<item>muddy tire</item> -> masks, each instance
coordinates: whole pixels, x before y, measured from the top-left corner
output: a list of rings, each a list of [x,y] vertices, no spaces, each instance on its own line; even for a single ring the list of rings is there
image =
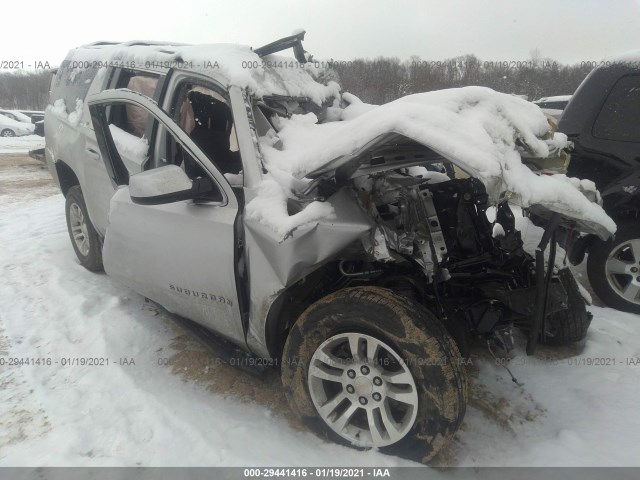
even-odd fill
[[[608,306],[620,310],[635,313],[640,313],[640,227],[636,222],[631,223],[619,223],[615,238],[607,241],[596,239],[590,247],[587,265],[587,271],[590,283],[599,298]]]
[[[551,346],[562,346],[577,342],[585,338],[591,321],[591,315],[587,312],[585,302],[581,294],[577,283],[572,273],[568,268],[560,270],[559,275],[560,280],[568,295],[567,309],[552,314],[547,317],[544,331],[539,338],[540,343]]]
[[[455,343],[438,319],[418,303],[385,289],[376,287],[356,287],[342,290],[325,297],[309,307],[292,328],[284,348],[281,375],[286,395],[293,412],[312,430],[323,438],[358,448],[378,447],[382,452],[424,462],[430,461],[455,433],[463,420],[467,399],[467,381],[465,369]]]
[[[91,271],[99,271],[103,270],[102,256],[102,246],[98,235],[89,218],[81,187],[77,185],[70,188],[67,193],[65,208],[67,226],[71,242],[78,259],[82,266]]]

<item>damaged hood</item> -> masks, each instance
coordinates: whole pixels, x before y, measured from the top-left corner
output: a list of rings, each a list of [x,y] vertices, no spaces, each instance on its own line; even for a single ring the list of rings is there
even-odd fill
[[[525,208],[538,205],[540,209],[556,212],[590,232],[606,238],[616,231],[615,224],[598,204],[590,200],[583,192],[591,190],[592,182],[577,184],[563,175],[538,176],[522,163],[522,157],[545,158],[555,154],[566,146],[567,138],[563,133],[551,133],[546,116],[536,105],[515,96],[500,93],[485,87],[465,87],[410,95],[381,106],[367,105],[351,94],[342,94],[346,108],[334,108],[332,115],[337,121],[318,124],[315,114],[295,115],[281,121],[278,136],[283,148],[275,149],[270,142],[262,142],[266,167],[284,188],[295,192],[311,180],[324,176],[338,175],[342,178],[352,178],[381,171],[445,160],[455,165],[466,174],[481,179],[493,203],[507,198]]]
[[[542,176],[533,174],[527,166],[520,174],[534,184],[518,190],[519,182],[510,188],[504,179],[514,176],[513,169],[496,176],[487,176],[464,162],[447,156],[424,145],[397,132],[389,132],[378,136],[356,151],[336,158],[319,168],[307,174],[306,178],[315,180],[337,176],[342,179],[352,179],[386,171],[444,161],[449,161],[463,170],[463,174],[481,178],[491,199],[497,202],[505,198],[524,208],[528,208],[537,216],[548,219],[556,212],[562,217],[561,225],[587,233],[592,233],[606,241],[615,231],[615,225],[600,206],[600,195],[593,181],[570,178],[562,174]],[[570,193],[562,194],[563,189]],[[523,194],[528,201],[523,201]],[[530,200],[537,197],[537,201]]]

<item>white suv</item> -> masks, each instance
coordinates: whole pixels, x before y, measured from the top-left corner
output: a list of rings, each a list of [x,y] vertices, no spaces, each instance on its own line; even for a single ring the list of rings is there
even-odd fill
[[[527,332],[527,352],[533,353],[538,342],[559,345],[583,339],[591,322],[577,284],[568,270],[545,269],[544,250],[551,241],[550,264],[553,268],[554,230],[560,225],[609,237],[616,225],[565,177],[538,177],[520,162],[523,155],[546,156],[564,140],[549,133],[546,117],[530,102],[478,87],[414,95],[377,108],[341,91],[332,72],[309,60],[302,47],[303,32],[257,49],[232,45],[187,46],[145,43],[94,44],[71,51],[55,76],[45,119],[47,164],[65,194],[68,231],[80,263],[90,270],[102,270],[179,316],[195,321],[249,353],[280,367],[282,382],[293,411],[317,433],[349,445],[378,449],[428,462],[457,430],[465,414],[467,387],[464,359],[474,338],[508,349],[514,325]],[[525,252],[508,201],[518,199],[548,227],[535,258]],[[292,47],[296,59],[273,55]],[[497,206],[495,223],[485,215],[491,205]]]

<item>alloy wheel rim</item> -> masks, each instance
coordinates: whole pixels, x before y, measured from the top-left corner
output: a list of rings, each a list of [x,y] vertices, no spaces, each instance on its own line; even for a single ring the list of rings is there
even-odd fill
[[[70,207],[70,223],[72,235],[77,248],[83,256],[87,256],[89,253],[90,247],[87,228],[83,213],[78,204],[74,203]]]
[[[312,401],[319,415],[332,430],[355,445],[365,447],[382,447],[396,443],[406,436],[414,425],[418,409],[418,396],[415,381],[404,361],[394,349],[379,339],[363,334],[350,332],[332,336],[318,347],[311,359],[308,374],[308,385]]]
[[[611,251],[607,259],[605,266],[605,273],[609,285],[614,291],[618,295],[628,302],[638,305],[640,305],[640,239],[632,239],[624,242]]]

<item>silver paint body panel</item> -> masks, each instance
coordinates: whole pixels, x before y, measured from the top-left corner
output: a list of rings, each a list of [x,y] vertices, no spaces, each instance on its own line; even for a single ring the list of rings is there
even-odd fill
[[[165,112],[171,111],[172,96],[181,81],[187,78],[218,85],[214,69],[211,74],[175,70],[155,72],[167,76],[164,95],[159,106],[147,97],[125,90],[104,90],[110,83],[110,75],[96,75],[85,98],[80,122],[76,124],[47,112],[45,123],[47,165],[57,180],[56,162],[63,161],[73,170],[83,191],[91,221],[104,240],[103,260],[106,272],[139,293],[161,304],[170,311],[200,323],[255,354],[265,357],[271,356],[267,344],[267,320],[273,304],[288,288],[324,264],[332,260],[350,244],[371,238],[376,226],[370,215],[362,209],[352,189],[343,188],[327,199],[336,213],[335,218],[320,221],[315,225],[298,228],[283,241],[260,222],[244,219],[241,207],[256,196],[256,189],[262,179],[263,166],[249,92],[234,86],[222,86],[228,94],[243,164],[243,184],[240,196],[193,142]],[[144,107],[165,125],[201,165],[220,188],[225,200],[220,203],[183,201],[162,205],[140,205],[132,202],[127,185],[115,188],[107,172],[91,122],[88,103],[122,101]],[[236,285],[239,270],[236,260],[239,249],[243,249],[246,284]],[[240,290],[248,293],[248,322],[243,322]],[[340,159],[316,173],[321,175],[345,160]],[[239,244],[237,221],[243,233],[243,245]]]

